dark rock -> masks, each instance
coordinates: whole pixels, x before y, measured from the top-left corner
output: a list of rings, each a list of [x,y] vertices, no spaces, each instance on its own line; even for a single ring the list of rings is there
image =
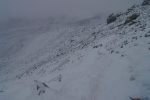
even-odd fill
[[[92,35],[95,35],[96,33],[97,32],[93,32]]]
[[[98,45],[97,45],[92,48],[98,48]]]
[[[122,43],[125,45],[129,44],[128,43],[128,41],[126,40]]]
[[[101,47],[104,45],[102,44],[98,44],[100,45],[96,45],[92,48],[96,48]]]
[[[133,21],[128,25],[130,26],[138,22]]]
[[[114,51],[115,50],[111,50],[111,55]]]
[[[123,48],[123,45],[120,47]]]
[[[71,43],[75,41],[76,40],[70,40]]]
[[[130,97],[130,100],[150,100],[148,97],[141,97],[143,98],[139,97]]]
[[[117,20],[117,16],[112,13],[112,14],[108,16],[107,20],[107,24],[109,24]]]
[[[130,96],[130,100],[143,100],[141,98],[131,97]]]
[[[124,57],[124,55],[121,55],[121,57]]]
[[[131,76],[129,80],[131,81],[135,81],[133,80],[137,79],[133,76]]]
[[[119,54],[119,51],[116,51],[116,54]]]
[[[131,38],[134,40],[137,40],[138,38],[139,37],[135,36]]]
[[[142,4],[142,6],[149,5],[150,5],[150,0],[144,0]]]
[[[45,83],[44,82],[42,83],[44,87],[49,88],[49,86]]]
[[[137,5],[133,5],[132,7],[128,8],[126,14],[127,14],[135,9]]]
[[[62,75],[60,74],[58,78],[58,81],[61,82],[62,80]]]
[[[134,23],[136,22],[132,22],[140,16],[140,14],[136,13],[133,14],[131,16],[127,17],[127,18],[124,24],[127,24],[131,22]]]
[[[104,45],[102,44],[98,45],[101,47]]]
[[[145,34],[145,37],[150,37],[150,34]]]

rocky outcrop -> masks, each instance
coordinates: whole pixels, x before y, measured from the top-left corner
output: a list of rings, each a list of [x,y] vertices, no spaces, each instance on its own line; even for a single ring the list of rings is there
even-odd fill
[[[149,5],[150,5],[150,0],[144,0],[142,4],[142,6]]]

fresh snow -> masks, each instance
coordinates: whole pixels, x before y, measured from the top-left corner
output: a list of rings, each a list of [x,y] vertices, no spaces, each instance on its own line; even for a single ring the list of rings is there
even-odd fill
[[[18,42],[15,37],[20,35],[19,34],[15,34],[11,36],[2,36],[6,38],[0,38],[0,46],[5,48],[1,49],[0,64],[0,100],[132,100],[149,100],[150,98],[150,29],[150,6],[137,6],[133,7],[131,11],[128,11],[119,16],[116,21],[108,25],[104,24],[91,23],[90,25],[86,25],[66,27],[40,34],[29,34],[29,36],[23,37],[18,37]],[[136,23],[131,25],[127,24],[123,24],[127,17],[137,12],[141,15],[136,19]],[[17,48],[14,50],[10,50],[5,54],[9,53],[9,55],[4,55],[4,51],[8,50],[10,46],[15,46]],[[9,38],[12,39],[10,45],[5,39]],[[8,46],[8,47],[4,45],[5,41]],[[20,42],[23,38],[25,41]],[[24,45],[20,46],[21,42]]]

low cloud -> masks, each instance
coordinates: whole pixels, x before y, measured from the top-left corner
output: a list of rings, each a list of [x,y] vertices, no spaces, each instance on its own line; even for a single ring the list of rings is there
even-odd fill
[[[135,3],[138,3],[142,1],[140,0],[1,0],[0,3],[0,8],[1,18],[12,17],[43,17],[52,16],[63,15],[67,15],[73,17],[81,17],[85,18],[91,16],[95,15],[93,14],[104,13],[108,13],[116,11],[120,11],[126,9]]]

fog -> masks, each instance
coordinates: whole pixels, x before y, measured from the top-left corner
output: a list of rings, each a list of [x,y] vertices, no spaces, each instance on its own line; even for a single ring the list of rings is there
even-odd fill
[[[73,17],[84,18],[92,16],[96,14],[110,13],[111,12],[120,11],[126,9],[135,3],[138,3],[142,1],[140,0],[0,0],[0,19],[8,18],[13,17],[34,17],[32,18],[41,17],[56,16],[61,15],[65,15]]]

